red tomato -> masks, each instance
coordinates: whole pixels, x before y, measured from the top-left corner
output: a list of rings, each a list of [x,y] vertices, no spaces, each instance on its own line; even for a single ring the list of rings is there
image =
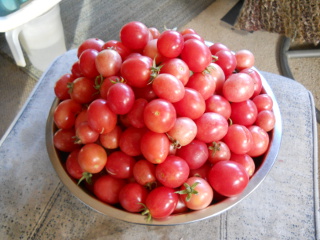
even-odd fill
[[[145,127],[144,119],[144,115],[143,115],[145,107],[146,106],[148,102],[146,99],[142,98],[139,98],[135,100],[133,105],[131,109],[128,113],[127,115],[129,124],[134,127],[137,128],[141,128]]]
[[[220,66],[223,71],[226,78],[228,78],[234,71],[236,67],[236,59],[234,55],[231,51],[227,50],[220,50],[214,55],[218,58],[217,59],[215,62],[216,64]]]
[[[241,49],[243,50],[240,50],[235,53],[236,62],[236,68],[239,72],[240,71],[246,68],[250,68],[254,66],[254,56],[252,52],[246,49]]]
[[[79,66],[82,74],[87,77],[90,78],[94,78],[99,75],[99,73],[96,67],[95,60],[99,52],[97,50],[91,49],[85,49],[81,54],[79,58]]]
[[[107,77],[115,75],[120,71],[120,68],[122,63],[122,59],[119,53],[116,51],[112,49],[106,49],[99,52],[95,59],[95,63],[97,71],[104,77]]]
[[[99,139],[99,133],[93,130],[88,124],[88,122],[83,122],[79,124],[79,125],[76,129],[76,137],[75,141],[80,144],[94,143],[95,142]]]
[[[177,31],[173,30],[167,30],[163,32],[162,32],[159,37],[158,39],[157,46],[159,53],[164,56],[170,58],[174,58],[179,56],[184,46],[184,39],[182,35]]]
[[[95,143],[91,143],[84,145],[81,149],[78,155],[78,161],[80,166],[83,170],[84,172],[93,173],[91,174],[98,173],[104,168],[107,161],[107,154],[104,148],[101,146]]]
[[[273,106],[273,101],[271,97],[267,94],[261,94],[257,96],[256,96],[252,99],[256,106],[258,111],[259,112],[263,110],[272,110]]]
[[[230,161],[221,161],[215,164],[211,169],[208,174],[208,181],[214,190],[224,196],[231,197],[235,196],[241,193],[246,187],[249,181],[248,175],[244,167],[240,164],[236,162],[228,160]]]
[[[248,128],[244,126],[236,124],[232,124],[234,125],[229,126],[228,131],[226,135],[223,139],[223,140],[228,146],[231,151],[232,152],[238,154],[244,154],[248,152],[249,152],[252,147],[253,143],[252,135]]]
[[[133,212],[138,212],[142,211],[143,207],[140,203],[145,204],[146,199],[148,194],[148,192],[144,187],[137,183],[129,183],[122,187],[119,193],[119,200],[120,204],[126,211]]]
[[[185,117],[178,117],[175,122],[174,125],[167,133],[168,134],[170,139],[177,148],[184,146],[188,144],[196,137],[197,131],[197,127],[195,123],[192,119]]]
[[[256,125],[260,127],[267,132],[271,131],[274,128],[275,124],[276,121],[275,116],[273,112],[269,110],[263,110],[258,113],[257,118],[255,124]]]
[[[70,152],[76,149],[80,148],[80,145],[75,143],[75,138],[74,140],[75,134],[75,129],[73,128],[69,128],[71,129],[60,129],[56,131],[53,137],[53,142],[55,147],[59,150],[65,152]]]
[[[252,136],[252,147],[248,153],[247,154],[252,157],[257,157],[263,155],[267,150],[269,146],[269,136],[266,131],[259,127],[254,125],[253,125],[248,128]]]
[[[126,185],[126,181],[122,179],[117,179],[109,175],[106,175],[102,176],[96,180],[93,186],[93,191],[95,196],[100,200],[106,203],[110,204],[114,204],[119,203],[119,195],[122,188]]]
[[[68,73],[63,75],[56,81],[54,88],[54,90],[56,97],[57,97],[61,100],[69,99],[70,98],[69,89],[68,87],[70,83],[72,83],[75,79],[75,77],[71,74]]]
[[[253,159],[247,154],[236,154],[232,153],[230,159],[231,160],[239,163],[245,167],[246,171],[248,174],[249,178],[254,174],[255,168],[255,163]]]
[[[137,183],[141,184],[141,185],[147,187],[145,188],[152,189],[156,184],[155,167],[156,166],[147,160],[143,159],[141,159],[136,162],[133,168],[133,176]]]
[[[202,116],[195,120],[195,122],[197,126],[197,133],[196,138],[206,143],[217,141],[221,140],[227,133],[228,129],[228,123],[226,119],[221,115],[216,113],[211,112],[207,112],[202,115]]]
[[[185,92],[185,89],[181,81],[179,80],[174,76],[170,74],[165,73],[161,73],[163,74],[160,74],[154,78],[152,83],[152,87],[156,95],[160,98],[167,100],[172,103],[180,101],[184,96]]]
[[[143,212],[144,215],[148,214],[147,220],[149,221],[153,218],[157,219],[160,218],[164,218],[170,216],[171,214],[174,210],[177,204],[178,200],[178,194],[175,193],[174,189],[162,186],[151,191],[147,197],[146,202],[145,204],[147,209]]]
[[[252,96],[252,98],[260,94],[262,90],[262,81],[260,75],[257,71],[252,68],[246,68],[242,70],[241,69],[240,73],[245,73],[247,74],[253,79],[254,83],[254,92]]]
[[[55,109],[53,119],[54,117],[54,122],[58,128],[63,129],[67,129],[71,128],[75,125],[76,115],[80,113],[82,110],[82,105],[74,100],[70,99],[67,99],[59,103]]]
[[[87,39],[79,45],[77,52],[77,57],[79,58],[83,51],[87,49],[93,49],[99,52],[102,50],[102,46],[104,45],[104,41],[100,39],[96,38],[91,38]]]
[[[210,205],[213,199],[213,195],[214,195],[212,188],[208,182],[204,179],[200,177],[191,177],[187,179],[187,180],[181,187],[179,193],[181,194],[180,197],[188,208],[192,210],[200,210],[205,208]]]
[[[164,133],[170,130],[174,125],[176,118],[176,111],[173,105],[169,101],[162,99],[154,99],[147,104],[144,109],[144,120],[146,127],[152,131],[159,133]]]
[[[142,52],[144,56],[147,56],[155,61],[156,65],[158,65],[165,61],[167,58],[159,53],[157,46],[158,39],[153,39],[149,41],[148,42]]]
[[[185,87],[185,94],[182,100],[179,101],[173,104],[176,110],[177,114],[183,117],[188,117],[194,120],[200,117],[205,111],[205,101],[202,96],[199,92],[193,89]]]
[[[137,156],[141,155],[141,151],[140,146],[142,143],[141,144],[141,140],[143,136],[146,132],[147,130],[146,128],[142,128],[128,127],[123,131],[119,140],[119,146],[121,150],[125,153],[130,156]]]
[[[119,82],[110,87],[107,94],[107,104],[112,111],[117,114],[125,114],[129,112],[132,108],[135,100],[135,96],[133,91],[131,87],[127,84]]]
[[[178,156],[170,155],[165,159],[165,161],[161,163],[156,166],[156,170],[155,172],[157,180],[163,185],[167,187],[174,188],[176,188],[183,184],[187,179],[188,178],[190,169],[186,161]]]
[[[78,156],[80,149],[77,149],[73,151],[68,155],[66,162],[66,169],[69,175],[73,178],[78,180],[82,178],[83,171],[78,162]]]
[[[145,133],[141,139],[141,146],[140,144],[141,151],[144,157],[150,162],[155,164],[159,164],[163,162],[167,157],[169,153],[170,143],[169,139],[168,138],[165,133],[158,133],[150,131],[149,131]]]
[[[120,54],[122,61],[123,61],[131,54],[131,50],[125,46],[122,42],[114,40],[109,40],[111,41],[108,41],[103,45],[102,50],[104,49],[108,49],[110,48],[116,51]]]
[[[119,143],[122,132],[122,129],[119,127],[121,126],[116,125],[114,129],[109,132],[104,134],[100,134],[99,139],[101,145],[107,149],[115,149],[119,147]]]
[[[133,177],[133,167],[135,163],[135,162],[134,158],[128,155],[121,151],[116,151],[111,153],[108,157],[108,159],[105,166],[106,171],[111,175],[116,178],[124,179],[128,179],[132,177]]]
[[[196,72],[201,72],[206,69],[206,67],[210,64],[212,60],[212,56],[210,51],[208,47],[202,41],[195,39],[189,39],[184,43],[184,47],[182,51],[180,56],[182,60],[186,63],[191,71]]]
[[[212,75],[215,82],[216,87],[215,88],[215,94],[221,94],[222,92],[223,85],[225,81],[225,75],[221,67],[215,63],[210,63],[208,67],[207,66],[207,71]]]
[[[231,154],[231,152],[227,144],[222,141],[212,142],[208,147],[209,150],[209,154],[208,161],[213,164],[218,163],[216,162],[230,160]]]
[[[92,79],[85,77],[81,77],[76,79],[71,83],[69,85],[69,92],[71,99],[72,99],[82,104],[84,104],[92,102],[98,95],[97,96],[98,91],[95,88],[95,81]]]
[[[181,81],[184,86],[186,85],[189,79],[190,73],[189,67],[188,66],[184,61],[179,58],[173,58],[165,61],[162,65],[161,70],[160,68],[160,73],[168,73],[175,76],[175,77]]]
[[[214,94],[216,95],[213,95],[206,100],[206,112],[214,112],[220,114],[228,120],[230,118],[231,114],[231,107],[230,102],[223,97],[223,96]]]
[[[230,75],[225,82],[222,89],[223,95],[228,101],[233,102],[240,102],[245,101],[252,97],[252,96],[254,92],[254,83],[252,79],[248,74],[242,73],[237,73]]]
[[[204,165],[208,158],[209,154],[207,144],[197,139],[194,139],[191,143],[178,149],[176,155],[184,159],[188,164],[190,169],[197,169]]]
[[[248,99],[248,100],[241,102],[239,102],[231,103],[231,114],[230,118],[234,124],[238,124],[246,126],[250,126],[256,122],[258,112],[256,106],[252,100]]]
[[[88,116],[88,122],[90,127],[101,134],[104,134],[112,131],[116,125],[117,123],[117,115],[113,112],[111,110],[108,106],[106,100],[102,99],[96,99],[89,105],[87,114]]]
[[[195,73],[190,77],[188,82],[186,86],[187,87],[197,90],[203,97],[205,101],[206,100],[215,93],[216,83],[213,76],[209,73],[202,73],[198,72],[196,73]]]
[[[132,50],[142,50],[145,46],[149,40],[149,30],[143,23],[136,21],[131,21],[133,22],[126,23],[120,30],[120,39],[123,44],[127,47]]]
[[[225,45],[221,43],[217,42],[215,43],[213,43],[209,48],[211,52],[212,55],[217,55],[215,54],[221,50],[223,50],[230,51],[230,49]]]

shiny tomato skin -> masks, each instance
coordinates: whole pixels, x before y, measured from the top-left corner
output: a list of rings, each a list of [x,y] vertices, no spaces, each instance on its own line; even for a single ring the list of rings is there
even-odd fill
[[[211,169],[208,174],[208,181],[214,190],[224,196],[229,197],[237,196],[239,194],[245,189],[249,181],[249,177],[244,167],[239,163],[230,160],[228,161],[221,161],[215,164]]]
[[[94,80],[86,77],[81,77],[76,79],[70,84],[69,85],[69,92],[71,99],[72,99],[82,104],[86,104],[91,102],[98,96],[98,92],[95,88],[95,84]]]
[[[182,59],[178,58],[173,58],[165,61],[162,65],[161,70],[160,68],[160,73],[168,73],[174,76],[181,81],[184,86],[186,85],[189,79],[190,75],[190,71],[188,66]]]
[[[56,148],[61,151],[66,152],[72,152],[72,151],[81,147],[81,145],[75,143],[75,138],[74,140],[75,134],[75,129],[73,128],[69,128],[71,129],[58,129],[55,133],[53,137],[53,141],[55,148]]]
[[[248,99],[248,100],[241,102],[231,103],[231,115],[230,117],[233,123],[242,125],[246,126],[250,126],[256,122],[258,111],[256,106],[252,100]]]
[[[148,131],[143,136],[142,135],[140,148],[143,156],[150,162],[154,164],[159,164],[163,162],[167,157],[169,153],[170,146],[170,142],[166,134],[164,133],[158,133],[150,131]]]
[[[126,181],[122,179],[118,179],[113,177],[110,175],[104,175],[100,177],[94,182],[93,188],[93,192],[96,197],[103,202],[110,204],[114,204],[119,203],[119,195],[122,188],[126,185]]]
[[[81,179],[83,172],[83,171],[78,162],[78,154],[80,150],[81,149],[77,149],[73,151],[68,155],[66,162],[66,169],[69,175],[73,178],[78,180]]]
[[[102,99],[97,99],[90,103],[87,113],[89,126],[94,130],[101,134],[104,134],[112,131],[116,125],[117,123],[117,115],[109,108],[106,100]]]
[[[260,127],[258,126],[253,125],[249,127],[248,128],[252,136],[252,148],[248,152],[247,154],[252,157],[257,157],[263,155],[267,150],[269,146],[269,141],[270,141],[268,133]]]
[[[153,164],[147,160],[143,159],[141,159],[136,162],[133,168],[133,176],[137,183],[150,189],[156,184],[156,180],[155,171],[156,165]]]
[[[122,188],[119,193],[119,200],[120,204],[126,211],[131,212],[139,212],[141,211],[143,207],[140,203],[145,204],[145,203],[148,193],[147,189],[145,188],[141,185],[137,183],[133,182],[134,183],[129,183],[127,184],[123,187]]]
[[[196,187],[193,189],[198,192],[196,193],[198,194],[192,194],[190,200],[187,200],[187,194],[184,194],[180,195],[180,197],[188,208],[192,210],[200,210],[205,208],[211,204],[212,202],[214,193],[212,188],[208,182],[204,179],[200,177],[191,177],[187,179],[185,183],[186,183],[190,186],[191,186],[196,183],[197,183]],[[183,184],[180,189],[181,190],[179,191],[187,189],[186,188]]]
[[[142,50],[145,46],[149,40],[149,29],[142,23],[138,21],[131,21],[133,22],[129,22],[122,26],[120,30],[120,39],[123,44],[128,48],[132,50]]]
[[[61,100],[69,99],[70,97],[68,85],[74,81],[75,79],[75,78],[72,74],[68,73],[63,75],[56,81],[54,88],[54,90],[56,97],[57,97]]]
[[[159,37],[158,39],[157,46],[158,49],[160,54],[166,57],[170,58],[174,58],[179,56],[184,46],[184,39],[182,35],[178,31],[172,30],[167,30],[163,32],[162,32]]]
[[[115,151],[108,155],[108,160],[106,163],[105,168],[107,172],[111,175],[116,178],[124,179],[128,179],[132,177],[133,177],[133,167],[135,163],[136,162],[134,158],[128,155],[121,151]]]
[[[58,128],[63,129],[67,129],[72,128],[75,124],[76,117],[82,110],[82,105],[74,100],[70,99],[66,99],[58,104],[54,111],[54,122]]]
[[[98,173],[104,168],[107,161],[107,154],[104,148],[101,146],[95,143],[91,143],[84,145],[80,150],[80,151],[78,155],[78,161],[81,168],[86,172],[94,174],[94,173]]]
[[[105,49],[101,51],[100,51],[96,57],[95,59],[95,63],[97,71],[104,77],[108,77],[112,76],[117,75],[120,70],[122,62],[122,58],[118,52],[112,49]]]
[[[176,191],[174,189],[163,186],[159,187],[158,187],[151,191],[147,197],[146,202],[145,204],[152,218],[156,219],[161,218],[169,217],[174,210],[178,202],[178,194],[174,192]]]
[[[116,83],[109,88],[107,95],[107,103],[109,107],[114,113],[119,114],[125,114],[129,112],[132,108],[134,104],[135,98],[134,92],[130,86],[124,83],[118,82],[120,83]]]
[[[182,51],[180,56],[182,60],[186,63],[191,71],[196,72],[201,72],[206,69],[206,67],[210,64],[212,60],[212,56],[210,51],[208,47],[202,41],[195,39],[189,39],[184,43],[184,47]]]
[[[188,165],[186,161],[183,159],[177,156],[171,155],[169,155],[164,162],[157,165],[156,167],[156,171],[155,172],[157,180],[163,185],[167,187],[174,188],[176,188],[182,185],[187,179],[189,175],[190,170]]]
[[[250,151],[252,147],[253,143],[252,135],[248,128],[242,125],[236,124],[232,124],[234,125],[229,126],[228,131],[223,140],[228,146],[231,152],[238,154],[244,154]]]
[[[144,109],[144,122],[147,128],[152,131],[159,133],[164,133],[170,130],[174,125],[176,118],[176,111],[172,103],[164,99],[154,99],[147,104]]]

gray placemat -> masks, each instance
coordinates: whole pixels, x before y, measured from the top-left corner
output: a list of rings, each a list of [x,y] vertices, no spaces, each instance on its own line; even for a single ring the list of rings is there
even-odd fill
[[[281,111],[283,123],[283,135],[281,147],[275,164],[265,180],[250,196],[228,211],[216,217],[185,225],[158,227],[131,224],[105,216],[96,212],[71,195],[61,182],[53,169],[46,151],[45,140],[45,128],[47,116],[54,97],[53,86],[58,77],[69,71],[72,64],[75,60],[75,51],[73,50],[58,58],[43,76],[23,110],[4,138],[0,142],[0,157],[1,161],[0,170],[1,187],[0,204],[0,239],[140,239],[275,239],[316,239],[319,230],[318,221],[319,213],[317,153],[317,143],[313,99],[311,94],[301,84],[286,78],[273,74],[262,72],[272,88],[277,99]]]

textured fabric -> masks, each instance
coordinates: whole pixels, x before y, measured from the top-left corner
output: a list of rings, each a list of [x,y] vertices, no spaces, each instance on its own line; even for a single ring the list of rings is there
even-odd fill
[[[254,0],[245,0],[242,9],[235,25],[235,27],[241,29],[249,31],[265,30],[266,31],[282,34],[296,41],[304,43],[312,43],[316,45],[320,42],[320,0],[297,0],[293,1],[289,0],[262,0],[258,1]]]
[[[6,138],[0,144],[0,184],[0,239],[130,239],[134,240],[181,239],[268,239],[319,239],[318,213],[319,207],[318,201],[317,142],[317,132],[315,124],[313,97],[301,84],[286,78],[273,74],[261,72],[273,90],[281,111],[283,131],[281,147],[275,164],[261,185],[250,195],[236,206],[221,215],[198,222],[175,226],[157,227],[131,224],[102,215],[84,204],[71,194],[59,179],[52,166],[47,153],[45,143],[45,130],[48,113],[54,97],[52,89],[57,78],[70,70],[71,65],[76,59],[76,51],[70,51],[54,62],[52,66],[43,76],[39,82],[34,93]]]

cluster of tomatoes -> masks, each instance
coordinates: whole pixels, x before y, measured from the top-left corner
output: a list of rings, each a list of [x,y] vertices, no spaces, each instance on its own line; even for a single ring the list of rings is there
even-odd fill
[[[254,56],[249,50],[233,52],[222,43],[208,43],[191,28],[183,31],[169,30],[160,31],[155,28],[149,28],[142,23],[134,21],[124,24],[119,33],[120,41],[112,40],[105,42],[101,39],[91,38],[86,40],[79,46],[77,54],[78,58],[71,68],[71,73],[66,73],[57,80],[54,90],[59,102],[54,112],[54,121],[56,128],[53,141],[56,149],[67,154],[63,162],[69,175],[85,187],[100,200],[108,204],[117,206],[129,212],[140,212],[154,218],[163,218],[172,214],[202,209],[227,197],[236,196],[244,190],[255,171],[257,159],[268,151],[269,141],[269,132],[274,128],[275,118],[272,110],[273,102],[271,97],[263,91],[260,75],[254,68]]]

